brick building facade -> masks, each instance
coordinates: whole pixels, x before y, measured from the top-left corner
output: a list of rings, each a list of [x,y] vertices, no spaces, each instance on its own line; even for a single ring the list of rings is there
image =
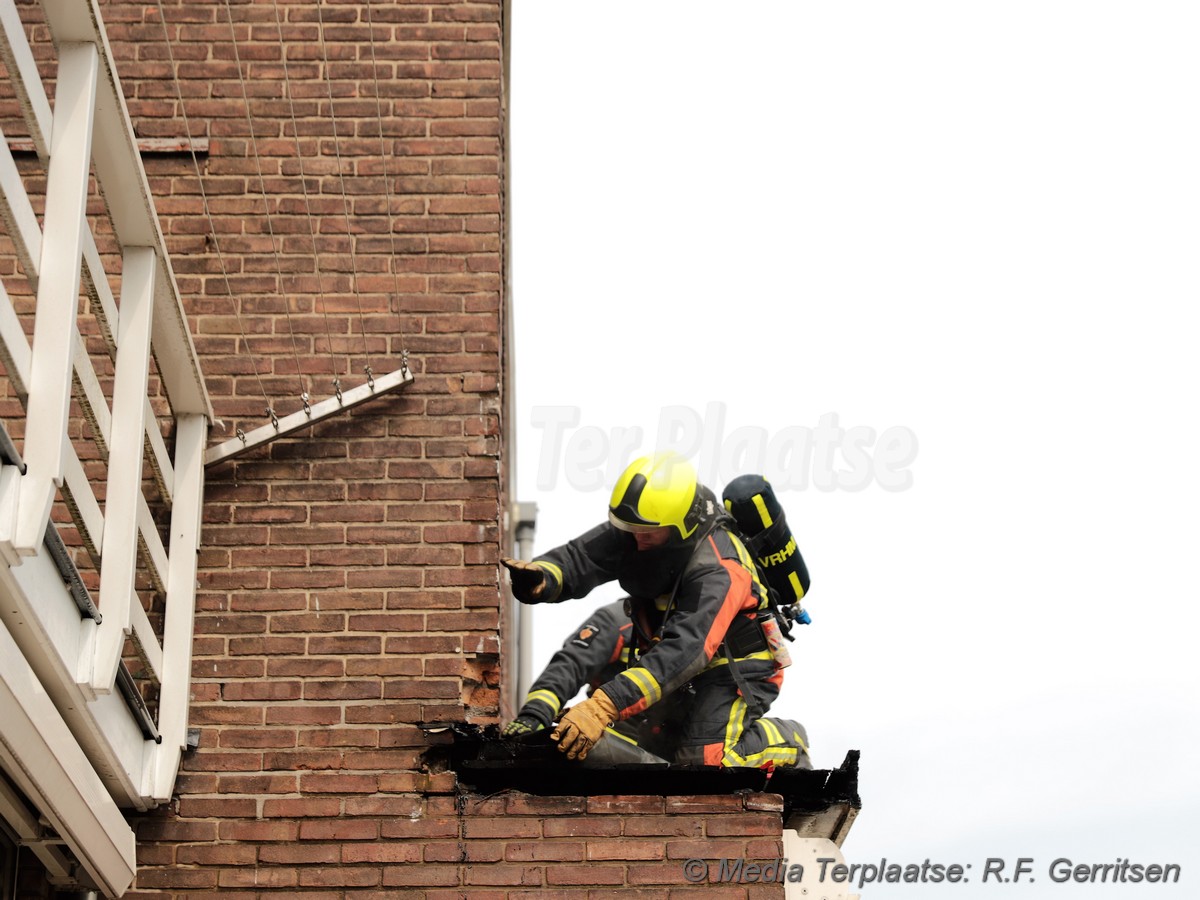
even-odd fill
[[[506,110],[507,2],[202,2],[138,4],[107,0],[100,7],[215,413],[212,444],[264,424],[266,406],[282,416],[331,395],[335,376],[344,390],[408,364],[415,379],[401,390],[207,470],[189,718],[199,742],[184,759],[172,803],[134,817],[139,871],[128,897],[226,897],[597,897],[635,887],[641,896],[782,897],[782,885],[687,885],[680,864],[689,857],[779,857],[782,801],[773,794],[535,796],[515,790],[488,797],[466,789],[431,755],[446,738],[428,732],[434,723],[494,724],[502,719],[501,690],[515,661],[501,648],[509,626],[496,560],[510,546],[512,394],[509,343]],[[49,61],[35,6],[21,4],[21,15]],[[33,870],[27,857],[21,896],[46,896]],[[20,164],[36,180],[36,159]]]

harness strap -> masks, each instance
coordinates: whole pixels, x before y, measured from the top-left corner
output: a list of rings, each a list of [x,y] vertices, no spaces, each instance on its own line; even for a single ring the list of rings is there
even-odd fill
[[[728,666],[738,689],[746,703],[748,712],[754,720],[761,718],[765,710],[751,689],[727,643],[723,642],[721,648],[728,662]]]

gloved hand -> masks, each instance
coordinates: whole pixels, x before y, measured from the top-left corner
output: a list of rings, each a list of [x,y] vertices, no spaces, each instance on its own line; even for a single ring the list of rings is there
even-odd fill
[[[583,760],[604,734],[605,728],[615,722],[617,715],[617,708],[602,690],[597,689],[589,698],[566,712],[551,735],[551,739],[559,742],[560,751],[566,752],[569,759]]]
[[[520,737],[524,735],[534,733],[545,729],[546,725],[535,717],[529,716],[519,715],[505,727],[502,733],[504,737],[509,738]]]
[[[507,558],[502,558],[501,563],[510,573],[513,594],[519,601],[527,603],[535,603],[539,602],[546,586],[546,578],[544,570],[535,563]]]

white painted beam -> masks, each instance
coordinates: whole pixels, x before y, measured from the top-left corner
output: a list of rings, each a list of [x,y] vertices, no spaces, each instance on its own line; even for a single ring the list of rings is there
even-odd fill
[[[135,246],[125,251],[118,328],[118,348],[113,393],[113,420],[105,506],[105,530],[101,553],[100,591],[99,606],[103,619],[98,628],[90,686],[95,693],[105,693],[112,689],[126,638],[130,631],[134,609],[143,610],[135,588],[138,549],[139,501],[144,503],[141,490],[146,398],[156,265],[153,249]]]
[[[69,876],[72,863],[58,843],[50,840],[36,813],[29,809],[26,803],[5,780],[0,780],[0,814],[9,824],[20,846],[29,848],[46,868],[51,881],[63,881]]]
[[[65,453],[64,476],[62,491],[63,499],[71,513],[85,548],[93,562],[98,568],[105,530],[105,520],[86,473],[73,447],[68,445]]]
[[[209,449],[206,454],[205,465],[211,466],[234,458],[277,439],[305,429],[328,417],[345,411],[375,398],[392,392],[414,380],[407,365],[402,368],[374,380],[374,384],[366,383],[344,392],[341,398],[331,397],[312,405],[308,413],[302,410],[279,419],[278,425],[270,424],[262,426],[247,433],[241,438],[235,437]]]
[[[144,608],[140,603],[136,602],[131,605],[131,635],[134,644],[139,654],[150,670],[151,674],[156,682],[161,683],[163,667],[163,653]],[[135,593],[134,600],[138,599]]]
[[[158,253],[157,305],[153,342],[159,372],[175,414],[203,414],[212,421],[211,407],[172,270],[164,243],[112,56],[105,33],[98,3],[93,0],[55,0],[42,3],[48,25],[56,43],[86,41],[99,48],[102,74],[96,100],[95,172],[109,211],[115,234],[121,246],[152,246]]]
[[[166,591],[166,581],[169,564],[167,554],[145,497],[139,492],[137,500],[136,524],[140,559],[146,568],[156,591],[162,592]]]
[[[118,690],[98,697],[87,689],[96,624],[91,618],[82,618],[77,605],[48,552],[26,558],[15,568],[0,565],[0,620],[6,627],[116,803],[121,807],[148,808],[139,788],[145,779],[146,739]]]
[[[103,262],[91,231],[90,227],[85,231],[83,249],[83,278],[84,288],[92,303],[91,309],[110,357],[115,359],[116,351],[116,339],[112,329],[118,318],[117,307]]]
[[[7,292],[0,281],[0,358],[11,381],[15,392],[22,401],[27,397],[31,354],[27,338]]]
[[[131,885],[136,869],[135,836],[125,819],[10,634],[7,628],[0,622],[0,721],[4,721],[4,739],[0,744],[0,764],[21,791],[38,807],[39,811],[79,859],[85,869],[108,896],[120,896]]]
[[[164,666],[160,685],[159,728],[163,741],[156,749],[152,785],[146,793],[154,802],[166,802],[172,794],[181,755],[185,746],[188,718],[198,550],[200,543],[204,479],[204,451],[208,433],[208,423],[200,416],[183,416],[177,424],[175,467],[177,475],[177,496],[171,519],[169,546],[170,559],[163,641]]]
[[[39,224],[4,135],[0,131],[0,215],[5,223],[7,232],[13,240],[17,258],[22,268],[28,275],[32,287],[36,290],[37,284],[38,262],[40,258],[42,237]]]
[[[40,266],[24,453],[29,468],[21,482],[15,545],[20,554],[35,554],[40,546],[58,484],[62,481],[71,391],[72,357],[77,330],[76,316],[82,261],[82,236],[84,230],[99,59],[94,45],[74,43],[60,45],[56,104],[46,191],[45,227]]]
[[[0,0],[0,55],[8,71],[11,83],[26,119],[29,123],[34,146],[40,158],[45,160],[49,153],[49,143],[47,139],[52,129],[52,114],[24,28],[13,0]]]
[[[169,509],[174,503],[174,470],[154,410],[147,396],[145,400],[146,408],[145,416],[147,452],[154,478],[165,506]]]
[[[73,358],[73,367],[75,386],[74,395],[80,404],[82,415],[92,428],[93,439],[103,459],[107,459],[109,451],[109,443],[112,425],[111,413],[105,396],[87,350],[86,339],[77,332]]]

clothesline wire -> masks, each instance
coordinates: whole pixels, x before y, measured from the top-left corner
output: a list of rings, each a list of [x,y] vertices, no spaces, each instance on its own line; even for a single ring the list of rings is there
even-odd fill
[[[250,350],[241,315],[241,298],[234,298],[229,279],[227,266],[222,252],[203,179],[190,122],[178,74],[178,68],[171,42],[162,0],[156,0],[156,4],[178,100],[205,216],[208,222],[214,248],[227,294],[234,301],[233,312],[238,326],[240,338],[257,384],[270,415],[271,403],[253,354]]]

